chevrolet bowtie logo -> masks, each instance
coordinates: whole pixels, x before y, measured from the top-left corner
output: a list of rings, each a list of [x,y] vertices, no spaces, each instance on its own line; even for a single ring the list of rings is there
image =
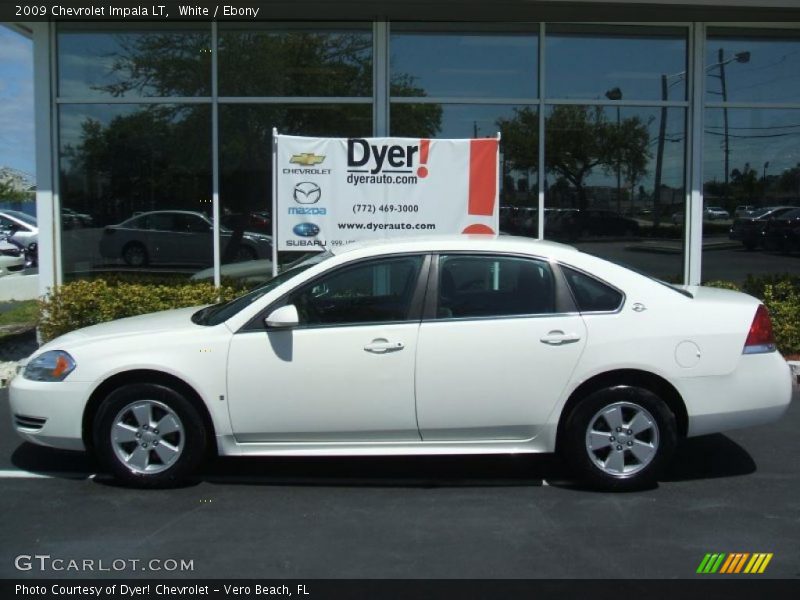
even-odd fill
[[[313,153],[300,153],[292,156],[289,162],[293,164],[297,164],[301,165],[310,166],[321,164],[325,160],[325,155],[317,155]]]

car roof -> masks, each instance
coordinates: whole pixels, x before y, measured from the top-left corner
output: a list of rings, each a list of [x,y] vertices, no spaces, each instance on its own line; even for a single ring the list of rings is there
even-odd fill
[[[563,256],[574,255],[579,252],[576,248],[564,244],[524,237],[500,235],[466,235],[423,236],[404,238],[389,238],[381,240],[359,242],[330,250],[336,256],[358,253],[365,256],[383,254],[417,252],[465,251],[488,252],[506,252],[545,256],[557,258]]]

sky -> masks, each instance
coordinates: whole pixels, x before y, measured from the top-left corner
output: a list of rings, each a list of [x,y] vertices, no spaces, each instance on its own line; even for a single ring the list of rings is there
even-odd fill
[[[33,45],[32,41],[5,27],[0,25],[0,166],[11,167],[35,175],[34,140],[33,84]]]

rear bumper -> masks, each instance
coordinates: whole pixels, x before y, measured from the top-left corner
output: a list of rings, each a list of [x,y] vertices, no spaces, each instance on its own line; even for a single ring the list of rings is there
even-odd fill
[[[82,419],[91,383],[69,382],[46,383],[30,381],[18,375],[12,381],[9,387],[9,399],[14,429],[25,440],[39,445],[68,450],[85,450],[82,436]]]
[[[729,375],[718,377],[698,377],[681,379],[680,385],[688,415],[688,437],[765,424],[777,420],[786,412],[791,401],[793,384],[790,367],[778,352],[764,354],[742,355],[736,370]]]

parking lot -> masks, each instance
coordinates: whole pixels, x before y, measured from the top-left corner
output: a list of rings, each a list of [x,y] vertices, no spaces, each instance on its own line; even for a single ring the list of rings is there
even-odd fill
[[[786,418],[773,425],[688,440],[681,448],[666,479],[656,489],[629,494],[605,494],[578,489],[562,482],[563,472],[553,457],[477,457],[216,460],[198,483],[177,490],[143,491],[116,487],[80,454],[51,451],[20,442],[10,426],[7,390],[0,390],[0,473],[2,477],[0,545],[0,577],[105,577],[412,578],[690,578],[707,552],[774,552],[766,574],[746,577],[800,577],[800,408],[797,394]],[[125,570],[119,572],[17,571],[15,556],[45,554],[53,558],[104,561],[106,566],[119,559],[192,561],[193,572]]]

